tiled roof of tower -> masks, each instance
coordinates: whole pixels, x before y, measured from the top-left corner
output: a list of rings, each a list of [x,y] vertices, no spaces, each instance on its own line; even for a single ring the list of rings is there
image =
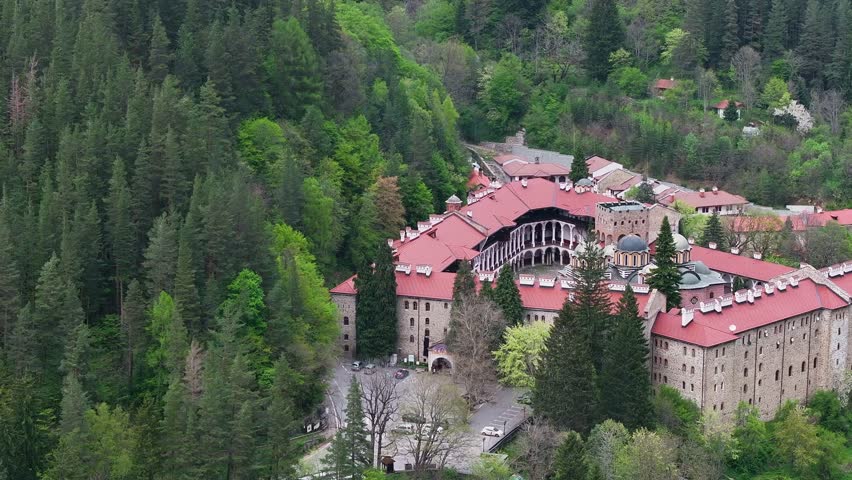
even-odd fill
[[[726,252],[693,245],[691,252],[691,260],[700,260],[712,270],[757,280],[766,281],[781,275],[793,272],[796,269],[782,265],[755,259]]]
[[[472,169],[467,183],[466,185],[468,189],[474,189],[478,187],[484,188],[488,188],[491,183],[489,178],[481,171],[476,169]]]
[[[837,309],[847,305],[846,301],[823,285],[819,285],[809,278],[799,279],[798,286],[788,284],[784,290],[775,289],[771,294],[764,291],[760,297],[754,299],[753,303],[745,301],[740,303],[732,302],[731,306],[723,307],[720,312],[713,310],[703,313],[697,307],[693,312],[693,320],[684,327],[680,309],[658,315],[652,331],[653,334],[707,347],[728,342],[736,339],[735,334],[759,328],[769,324],[822,309]]]
[[[568,295],[572,290],[568,290],[561,288],[558,279],[554,287],[542,287],[537,284],[532,286],[528,285],[524,286],[517,282],[523,306],[528,309],[544,310],[549,311],[559,311],[562,307]],[[649,294],[636,294],[637,303],[639,308],[639,312],[643,312],[649,299]],[[614,312],[618,302],[622,296],[622,292],[610,291],[608,293]]]
[[[330,293],[335,294],[355,295],[357,292],[354,285],[355,275],[354,275],[329,290]]]

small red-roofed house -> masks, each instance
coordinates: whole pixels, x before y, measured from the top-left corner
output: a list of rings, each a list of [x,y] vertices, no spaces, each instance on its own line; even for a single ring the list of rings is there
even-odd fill
[[[672,89],[676,86],[676,82],[673,77],[669,79],[658,79],[654,82],[653,87],[656,96],[661,97],[665,94],[665,92]]]
[[[725,99],[711,107],[716,110],[720,118],[724,118],[724,112],[728,107],[730,103],[729,99]],[[742,103],[737,101],[735,104],[737,109],[738,119],[741,115],[741,108],[745,105]]]

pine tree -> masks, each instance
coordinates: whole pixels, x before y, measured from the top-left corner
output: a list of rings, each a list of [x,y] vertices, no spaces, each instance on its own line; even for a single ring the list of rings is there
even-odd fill
[[[144,253],[144,260],[143,264],[147,280],[146,286],[149,294],[155,297],[162,291],[173,292],[175,271],[177,265],[178,247],[177,229],[173,216],[165,213],[155,219],[154,224],[149,233],[149,241],[148,246]]]
[[[297,447],[290,439],[294,431],[298,426],[295,409],[292,400],[293,393],[290,389],[290,371],[283,358],[275,363],[275,376],[269,398],[269,406],[267,410],[266,423],[267,436],[262,455],[265,473],[271,478],[278,478],[292,476],[299,457]]]
[[[357,355],[361,358],[382,358],[396,351],[397,334],[398,328],[396,308],[396,277],[391,250],[385,243],[378,248],[377,256],[373,268],[365,267],[356,279],[356,308],[359,316],[356,323],[357,335]]]
[[[127,181],[127,175],[123,162],[120,158],[116,158],[113,167],[112,177],[109,184],[109,192],[105,202],[107,213],[107,238],[112,266],[118,305],[120,310],[124,297],[124,286],[129,280],[133,272],[137,258],[136,249],[136,237],[131,217],[131,193]]]
[[[286,20],[277,19],[273,24],[270,39],[269,54],[266,59],[265,66],[272,88],[271,92],[277,112],[282,116],[293,119],[301,119],[304,114],[306,106],[319,104],[321,98],[322,84],[319,69],[319,61],[310,40],[295,17],[291,17]]]
[[[11,370],[20,376],[37,373],[40,365],[37,323],[35,319],[32,304],[27,303],[19,312],[16,320],[8,338],[6,349],[6,360]]]
[[[129,283],[126,296],[120,312],[121,330],[124,348],[123,361],[128,387],[132,390],[142,365],[142,358],[145,348],[145,328],[147,323],[146,300],[144,290],[140,282],[134,279]]]
[[[823,7],[818,0],[808,0],[801,37],[796,52],[802,60],[800,71],[803,77],[810,80],[815,78],[820,74],[830,58],[832,46],[831,29],[826,26],[831,24],[830,19],[827,23],[825,11],[828,7]]]
[[[60,261],[54,254],[45,264],[41,271],[36,289],[33,316],[36,327],[36,337],[38,344],[37,352],[45,375],[51,375],[57,371],[61,358],[64,339],[70,332],[72,328],[83,321],[83,313],[75,287],[63,277]]]
[[[826,73],[831,82],[834,87],[845,94],[846,98],[852,97],[852,55],[849,54],[852,52],[852,3],[848,0],[840,0],[837,5],[836,19],[837,23],[836,28],[837,36],[834,49],[832,55],[832,60]]]
[[[717,246],[716,248],[720,250],[726,250],[724,231],[718,213],[714,212],[708,220],[704,229],[701,240],[701,245],[707,248],[710,242],[714,242]]]
[[[180,316],[174,301],[168,293],[160,291],[150,311],[147,330],[152,340],[152,344],[146,353],[146,362],[152,373],[151,381],[152,386],[163,391],[167,388],[173,375],[179,375],[181,371],[188,347],[188,337],[186,328]]]
[[[574,431],[569,431],[562,442],[556,450],[553,465],[553,480],[584,480],[589,478],[589,466],[587,458],[586,446],[580,434]]]
[[[588,165],[586,162],[585,154],[578,150],[572,161],[569,177],[573,184],[582,179],[590,177]]]
[[[453,300],[454,304],[463,301],[466,297],[475,295],[476,291],[476,284],[470,261],[464,259],[459,262],[459,266],[454,280],[453,291]]]
[[[722,33],[718,64],[720,68],[727,68],[730,64],[731,60],[739,48],[738,25],[737,6],[735,0],[726,0],[724,8],[723,17]]]
[[[648,283],[651,288],[656,289],[666,297],[666,308],[670,309],[679,307],[681,302],[679,287],[681,280],[681,274],[675,262],[675,248],[670,224],[667,216],[664,217],[656,243],[655,263],[656,267],[651,273],[648,279]]]
[[[588,29],[585,35],[585,43],[587,58],[587,68],[591,76],[600,81],[605,81],[610,69],[609,57],[611,53],[622,47],[625,35],[624,28],[615,0],[596,0],[591,7]]]
[[[523,322],[523,307],[519,291],[514,279],[511,268],[505,267],[500,273],[497,280],[496,287],[493,292],[492,300],[500,307],[507,322],[511,326],[518,325]]]
[[[195,268],[196,262],[194,258],[196,254],[194,250],[196,243],[195,237],[197,233],[193,215],[189,212],[186,217],[184,224],[180,229],[178,255],[174,285],[175,298],[180,315],[192,336],[198,337],[204,333],[201,304],[197,286],[198,279]]]
[[[351,478],[357,480],[363,479],[363,471],[372,466],[372,454],[365,422],[361,396],[361,389],[357,378],[353,376],[347,394],[347,401],[345,425],[334,438],[329,454],[322,460],[328,469],[333,471],[333,479],[344,479]]]
[[[5,347],[11,334],[15,318],[20,307],[19,273],[14,253],[12,240],[9,208],[4,191],[4,196],[0,200],[0,347]]]
[[[547,419],[560,429],[570,429],[587,433],[596,422],[597,402],[598,397],[595,370],[592,360],[592,352],[585,336],[577,333],[583,332],[588,328],[576,313],[574,305],[567,298],[556,320],[546,343],[546,349],[541,359],[533,392],[533,406],[535,411]]]
[[[148,58],[149,74],[154,84],[160,84],[165,78],[169,72],[169,65],[172,60],[172,55],[170,47],[170,43],[165,29],[159,15],[155,15],[153,24]]]
[[[168,127],[163,147],[163,153],[164,169],[161,181],[161,197],[171,209],[176,210],[182,209],[189,193],[189,181],[185,175],[185,160],[177,134],[171,127]]]
[[[579,267],[574,270],[577,284],[574,293],[574,305],[572,314],[578,318],[577,322],[580,327],[575,333],[585,341],[591,352],[603,352],[603,341],[608,335],[612,308],[607,289],[604,283],[604,276],[606,264],[603,252],[592,239],[586,242],[585,248],[579,255]],[[600,371],[602,359],[600,355],[595,355],[593,362],[596,372]]]
[[[787,26],[788,24],[788,18],[785,0],[772,0],[771,8],[765,33],[763,42],[764,48],[764,56],[770,59],[778,58],[784,53],[788,38]]]
[[[725,121],[732,123],[738,121],[740,117],[740,113],[735,101],[731,100],[726,107],[723,112],[723,117]]]
[[[649,352],[648,341],[644,333],[644,322],[639,313],[638,306],[632,289],[629,285],[619,301],[611,333],[608,337],[604,352],[604,359],[600,377],[601,405],[602,417],[615,420],[632,429],[649,426],[653,420],[653,408],[651,402],[650,372],[648,370],[648,356]]]

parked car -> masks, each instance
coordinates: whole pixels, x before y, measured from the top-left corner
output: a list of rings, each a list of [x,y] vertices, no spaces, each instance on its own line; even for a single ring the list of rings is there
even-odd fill
[[[409,375],[409,371],[406,369],[399,369],[394,373],[394,378],[399,379],[404,379]]]
[[[503,436],[503,431],[495,427],[489,426],[487,426],[482,429],[481,434],[485,436],[488,436],[499,437]]]
[[[363,371],[364,375],[371,375],[375,373],[376,372],[375,367],[374,365],[370,364],[369,364],[364,367]]]
[[[413,433],[417,430],[414,424],[408,423],[403,423],[393,427],[392,431],[396,433],[409,434]]]
[[[356,372],[361,370],[362,368],[362,362],[358,361],[353,361],[351,367],[351,371]]]

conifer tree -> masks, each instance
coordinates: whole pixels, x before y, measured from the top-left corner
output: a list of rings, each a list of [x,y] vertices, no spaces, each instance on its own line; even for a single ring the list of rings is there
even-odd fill
[[[723,228],[718,213],[714,212],[708,220],[704,229],[701,240],[701,245],[707,247],[710,242],[714,242],[717,246],[716,248],[720,250],[727,250]]]
[[[265,65],[272,88],[271,92],[278,114],[293,119],[302,119],[306,106],[319,104],[322,85],[320,77],[318,59],[310,40],[295,17],[291,17],[286,20],[277,19],[273,24],[270,39],[269,54],[266,59]]]
[[[363,478],[363,472],[372,466],[372,454],[363,410],[360,384],[354,375],[351,380],[347,396],[346,417],[345,426],[336,434],[331,446],[329,453],[323,460],[324,465],[332,472],[332,478],[336,480],[349,479],[359,480]]]
[[[766,57],[771,59],[780,57],[785,50],[788,38],[787,26],[788,24],[788,18],[785,0],[772,0],[768,21],[763,40],[764,54]]]
[[[586,446],[580,434],[575,431],[569,431],[562,442],[557,449],[555,453],[553,468],[553,480],[584,480],[589,478],[589,466],[587,458]]]
[[[813,79],[819,75],[830,58],[832,47],[831,28],[826,26],[831,24],[831,20],[827,21],[825,12],[828,7],[822,6],[818,0],[808,0],[799,44],[796,53],[803,59],[799,70],[805,79]]]
[[[290,385],[290,371],[283,358],[277,361],[275,365],[275,374],[269,399],[269,406],[266,413],[266,424],[267,436],[262,455],[265,473],[271,478],[289,477],[294,473],[294,467],[298,460],[298,448],[290,439],[294,431],[298,426],[295,415],[295,410],[292,400],[292,393],[289,389]]]
[[[631,429],[650,426],[653,419],[653,408],[651,401],[650,373],[648,369],[649,346],[644,333],[644,322],[639,313],[638,306],[632,289],[629,284],[618,304],[613,326],[603,353],[604,359],[600,377],[601,405],[602,417],[620,422]]]
[[[173,375],[179,374],[182,368],[189,342],[186,328],[180,316],[172,297],[166,292],[160,292],[151,308],[149,315],[150,320],[147,329],[152,340],[152,344],[146,353],[146,363],[150,367],[152,374],[151,382],[154,387],[165,391]]]
[[[574,293],[574,306],[572,314],[578,318],[577,324],[581,327],[574,332],[586,342],[591,352],[603,352],[603,340],[608,334],[612,308],[607,289],[604,283],[604,276],[606,265],[602,250],[591,239],[586,242],[585,248],[579,255],[579,267],[574,270],[577,284]],[[596,373],[601,370],[601,355],[595,355],[593,361]]]
[[[375,263],[372,267],[365,267],[356,279],[356,305],[358,316],[356,324],[357,334],[357,355],[361,358],[381,358],[396,351],[397,334],[398,326],[396,308],[396,284],[395,269],[390,248],[385,243],[379,246]]]
[[[147,324],[146,301],[144,290],[140,282],[134,279],[129,283],[126,296],[120,312],[121,330],[125,350],[123,356],[123,363],[128,386],[131,390],[144,362],[143,357],[146,345],[145,330]]]
[[[719,64],[720,68],[727,68],[730,64],[731,60],[739,48],[738,25],[737,6],[735,0],[725,0],[724,5],[722,30],[721,35],[721,46],[719,54]]]
[[[172,59],[172,54],[170,48],[170,43],[165,29],[159,15],[155,15],[154,19],[151,36],[148,58],[149,74],[152,81],[156,84],[161,83],[165,78],[169,72],[169,65]]]
[[[611,53],[622,47],[625,35],[624,26],[621,20],[615,0],[596,0],[592,5],[589,17],[589,26],[584,38],[587,57],[587,68],[592,77],[600,81],[605,80],[610,70],[609,58]]]
[[[12,330],[15,318],[18,313],[20,302],[20,293],[18,285],[20,277],[13,249],[7,200],[5,194],[0,199],[0,347],[5,347]]]
[[[195,269],[194,250],[196,228],[194,224],[194,218],[189,212],[183,225],[180,230],[177,263],[174,285],[175,300],[181,317],[190,332],[196,337],[203,334],[203,327],[201,305],[197,285],[197,273]]]
[[[509,326],[520,325],[523,321],[523,307],[519,290],[514,280],[514,276],[510,267],[505,267],[501,271],[496,283],[496,287],[493,291],[492,300],[500,307]]]
[[[648,279],[648,283],[651,288],[656,289],[666,297],[666,309],[678,308],[681,302],[679,287],[681,280],[681,274],[675,262],[675,248],[670,224],[667,216],[664,217],[656,243],[655,263],[656,267],[651,273]]]
[[[73,285],[64,278],[60,262],[57,256],[53,255],[45,264],[41,271],[36,289],[33,316],[35,321],[39,358],[45,374],[50,376],[56,372],[60,362],[63,342],[65,338],[74,326],[83,321],[83,313],[76,290]]]
[[[136,237],[131,217],[131,193],[127,181],[127,174],[122,160],[117,157],[113,165],[112,177],[109,184],[109,192],[105,202],[107,212],[107,238],[112,266],[117,302],[120,309],[122,304],[124,295],[124,285],[130,280],[137,258],[136,249]]]
[[[6,347],[6,361],[12,371],[19,375],[32,374],[37,373],[40,365],[37,323],[35,319],[32,304],[27,303],[19,312],[9,336]]]
[[[535,377],[535,387],[533,391],[533,406],[537,414],[542,415],[560,429],[570,429],[587,433],[596,422],[597,402],[598,395],[595,368],[592,362],[592,352],[584,335],[577,334],[588,328],[576,313],[574,306],[567,298],[552,328]]]
[[[165,213],[155,219],[154,224],[149,233],[149,241],[148,246],[144,253],[144,260],[143,264],[147,280],[146,286],[149,294],[155,297],[162,291],[173,292],[175,273],[177,264],[178,248],[177,228],[172,215]]]
[[[849,54],[852,52],[852,3],[848,0],[840,0],[837,5],[836,18],[837,23],[836,28],[837,35],[830,65],[826,73],[832,84],[848,98],[852,97],[852,55]]]
[[[453,291],[453,300],[454,304],[464,300],[464,298],[475,295],[476,291],[476,285],[471,263],[465,259],[459,262],[459,266],[454,280]]]
[[[569,177],[573,183],[590,176],[588,165],[586,162],[585,154],[578,150],[572,161]]]

